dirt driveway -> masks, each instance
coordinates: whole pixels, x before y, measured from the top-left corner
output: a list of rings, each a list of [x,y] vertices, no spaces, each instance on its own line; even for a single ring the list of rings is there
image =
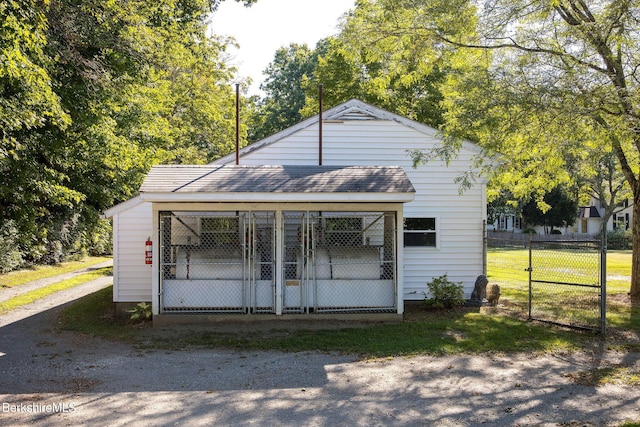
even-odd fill
[[[363,361],[351,355],[213,350],[168,351],[162,350],[139,350],[126,345],[68,333],[54,332],[59,306],[9,323],[0,315],[0,423],[5,426],[39,425],[44,426],[77,425],[107,426],[196,425],[364,425],[494,426],[567,425],[617,425],[626,420],[640,420],[640,388],[610,384],[597,387],[577,384],[572,378],[581,372],[615,363],[630,366],[640,364],[637,354],[607,354],[601,357],[565,354],[552,356],[531,354],[439,357],[426,356]]]

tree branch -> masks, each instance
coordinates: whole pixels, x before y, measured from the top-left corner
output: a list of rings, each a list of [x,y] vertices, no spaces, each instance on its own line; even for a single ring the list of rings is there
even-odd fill
[[[465,43],[457,42],[437,33],[436,37],[440,40],[451,45],[462,48],[489,50],[495,50],[511,48],[529,53],[535,53],[548,54],[556,57],[567,58],[579,65],[584,66],[599,73],[608,74],[608,70],[597,65],[579,59],[572,55],[563,52],[545,48],[535,47],[536,48],[523,46],[514,41],[512,38],[508,37],[511,43],[505,43],[490,45],[469,44]]]

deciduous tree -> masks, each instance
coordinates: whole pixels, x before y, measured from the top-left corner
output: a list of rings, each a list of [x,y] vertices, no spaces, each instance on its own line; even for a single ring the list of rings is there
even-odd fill
[[[542,1],[499,0],[472,2],[464,0],[413,0],[401,1],[381,0],[377,2],[384,10],[387,25],[370,28],[391,41],[413,34],[435,46],[442,46],[482,60],[488,65],[487,69],[460,75],[452,82],[458,95],[447,99],[446,130],[453,141],[465,134],[483,145],[490,154],[502,152],[515,167],[509,170],[526,178],[533,188],[543,188],[545,179],[559,180],[549,175],[553,168],[543,167],[548,163],[563,164],[567,151],[589,150],[582,137],[574,139],[570,137],[574,129],[593,127],[595,141],[615,153],[619,169],[624,175],[633,195],[634,203],[633,226],[634,250],[630,291],[633,297],[640,297],[640,169],[637,164],[640,153],[640,93],[638,72],[640,61],[640,37],[637,30],[640,22],[640,3],[632,0],[570,0]],[[364,0],[357,3],[370,4],[373,0]]]
[[[208,15],[220,4],[219,0],[163,0],[155,1],[131,0],[119,2],[60,0],[11,0],[0,5],[0,236],[5,235],[20,252],[18,258],[30,262],[57,261],[64,257],[85,251],[96,243],[96,236],[106,234],[98,219],[100,211],[135,194],[146,171],[155,163],[183,162],[202,163],[226,154],[233,146],[234,100],[230,85],[234,70],[225,64],[225,50],[230,41],[206,35]],[[248,5],[254,0],[243,0]]]

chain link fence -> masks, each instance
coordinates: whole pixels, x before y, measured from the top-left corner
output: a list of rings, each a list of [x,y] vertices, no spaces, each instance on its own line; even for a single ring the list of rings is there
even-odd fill
[[[529,239],[529,241],[487,238],[487,274],[491,283],[497,283],[502,289],[503,300],[507,303],[509,308],[519,311],[529,318],[573,327],[597,330],[604,334],[605,324],[606,296],[606,283],[601,278],[606,276],[604,268],[606,256],[600,241],[593,240],[547,241]]]
[[[228,212],[219,212],[195,215],[171,212],[160,214],[161,254],[161,297],[163,311],[249,312],[274,312],[274,271],[273,258],[275,251],[275,217],[273,213],[263,212],[256,214]]]
[[[275,313],[280,302],[283,313],[364,312],[397,311],[396,252],[396,226],[394,213],[376,212],[283,212],[281,232],[277,228],[276,212],[208,212],[204,213],[162,212],[160,216],[160,239],[161,311],[252,313]]]
[[[530,245],[530,265],[529,318],[575,327],[604,331],[605,314],[604,310],[605,296],[604,287],[600,282],[602,256],[599,242],[595,241],[548,242],[532,241]]]
[[[304,213],[286,212],[284,219],[284,312],[314,312],[365,311],[396,311],[395,244],[395,216],[391,213]]]

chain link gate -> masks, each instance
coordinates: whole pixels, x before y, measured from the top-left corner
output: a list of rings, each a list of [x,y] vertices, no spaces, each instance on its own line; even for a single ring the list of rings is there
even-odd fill
[[[161,212],[160,217],[160,272],[161,312],[206,312],[271,313],[275,311],[274,261],[275,253],[275,216],[273,212],[244,213],[240,212],[182,213]]]
[[[397,310],[396,255],[395,238],[396,228],[394,213],[284,212],[284,263],[283,311],[287,313],[380,311],[384,312]]]
[[[604,335],[606,326],[606,248],[598,241],[529,241],[529,249],[529,318],[542,321],[573,327],[596,330]]]

